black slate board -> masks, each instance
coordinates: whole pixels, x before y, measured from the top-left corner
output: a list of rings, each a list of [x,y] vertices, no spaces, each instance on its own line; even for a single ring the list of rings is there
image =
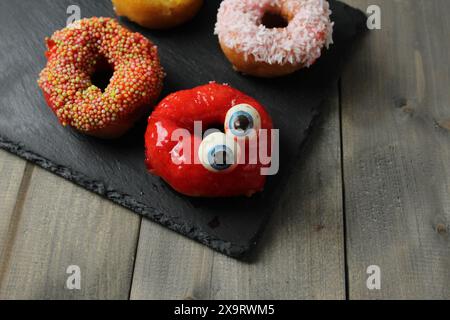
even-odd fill
[[[225,199],[193,199],[179,195],[158,178],[147,174],[144,164],[143,134],[145,127],[145,120],[124,137],[116,141],[103,141],[81,135],[69,129],[64,129],[46,105],[36,82],[39,72],[46,64],[44,38],[64,27],[68,17],[66,11],[70,4],[80,5],[82,17],[101,16],[114,16],[110,0],[61,0],[8,0],[0,2],[0,147],[10,151],[88,189],[191,238],[233,257],[240,257],[250,250],[257,240],[270,213],[277,204],[280,193],[289,186],[286,182],[290,167],[307,135],[310,126],[328,89],[337,82],[340,67],[347,48],[365,24],[365,16],[360,12],[336,1],[331,2],[335,24],[335,44],[314,67],[289,77],[275,80],[265,80],[241,76],[233,71],[221,51],[213,32],[219,1],[209,0],[196,18],[185,26],[169,31],[148,31],[123,19],[120,20],[131,29],[145,34],[159,46],[162,62],[168,75],[163,96],[171,92],[204,84],[212,80],[229,84],[256,98],[268,108],[281,135],[281,169],[278,175],[269,179],[265,192],[250,199],[243,198]]]

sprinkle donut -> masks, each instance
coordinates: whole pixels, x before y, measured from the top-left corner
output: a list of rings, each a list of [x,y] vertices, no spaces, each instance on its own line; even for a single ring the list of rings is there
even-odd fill
[[[55,33],[50,39],[46,39],[48,50],[46,54],[48,61],[47,65],[40,75],[38,82],[50,107],[64,126],[70,126],[86,134],[101,138],[110,139],[121,136],[132,127],[137,120],[148,112],[157,99],[161,92],[163,83],[164,73],[160,63],[156,46],[142,35],[130,31],[119,25],[116,20],[108,18],[91,18],[81,20]],[[95,73],[109,68],[113,74],[107,87],[103,90],[93,84],[92,78]]]
[[[215,34],[218,35],[221,48],[236,70],[249,75],[268,78],[282,76],[292,73],[302,68],[312,66],[320,56],[324,47],[328,48],[332,42],[333,24],[330,19],[331,12],[329,7],[329,3],[325,0],[224,0],[221,4],[215,29]]]
[[[227,85],[212,83],[199,87],[174,93],[162,100],[149,118],[147,131],[145,136],[146,156],[146,163],[150,173],[159,176],[177,191],[187,196],[200,197],[217,197],[250,196],[263,190],[267,177],[261,173],[261,169],[270,166],[257,159],[250,161],[249,151],[246,158],[244,151],[256,145],[259,152],[262,147],[262,138],[252,133],[273,129],[272,119],[263,106],[254,99]],[[200,133],[195,130],[196,122],[201,124]],[[222,130],[207,134],[211,127]],[[271,146],[269,133],[267,143],[269,154]]]

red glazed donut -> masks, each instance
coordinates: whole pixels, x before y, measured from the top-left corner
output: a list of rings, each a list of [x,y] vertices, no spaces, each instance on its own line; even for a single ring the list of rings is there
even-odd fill
[[[327,0],[224,0],[221,4],[218,15],[215,31],[219,38],[221,48],[236,70],[250,75],[269,78],[290,74],[302,68],[311,66],[321,55],[322,48],[329,46],[332,42],[333,24],[330,20],[331,12]]]
[[[188,196],[205,197],[227,197],[244,195],[250,196],[263,190],[267,178],[261,174],[261,168],[266,167],[259,160],[251,162],[242,152],[244,148],[248,151],[250,142],[256,142],[259,147],[261,140],[260,135],[253,134],[261,129],[270,131],[273,127],[271,118],[264,108],[254,99],[229,86],[212,83],[189,90],[181,91],[168,96],[155,109],[148,121],[148,127],[145,138],[146,150],[146,163],[151,173],[159,176],[168,183],[177,191]],[[207,129],[219,127],[224,131],[208,135],[202,140],[202,135]],[[195,130],[197,121],[201,121],[202,130],[199,135]],[[269,132],[267,144],[269,156],[271,145]],[[179,136],[180,131],[185,133]]]
[[[47,41],[48,51],[46,55],[48,59],[47,67],[41,72],[38,82],[44,93],[46,101],[64,126],[68,125],[86,134],[102,138],[115,138],[123,134],[134,125],[137,120],[146,113],[155,102],[161,92],[164,75],[159,59],[156,47],[148,39],[137,33],[133,33],[118,24],[116,20],[108,18],[91,18],[82,20],[56,33]],[[92,84],[91,78],[96,71],[111,67],[114,72],[109,84],[104,91]]]

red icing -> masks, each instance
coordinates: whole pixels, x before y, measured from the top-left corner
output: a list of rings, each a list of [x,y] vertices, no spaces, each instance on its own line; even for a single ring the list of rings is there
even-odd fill
[[[262,164],[240,164],[233,171],[224,173],[210,172],[198,162],[189,164],[175,164],[172,160],[172,152],[178,143],[170,140],[175,129],[184,128],[191,132],[191,141],[192,159],[198,159],[198,148],[202,138],[193,136],[194,121],[202,121],[204,131],[211,126],[223,125],[229,109],[238,104],[244,103],[249,104],[257,110],[261,117],[261,128],[269,130],[273,128],[271,118],[264,108],[256,100],[229,86],[212,83],[208,85],[198,87],[191,90],[181,91],[168,96],[157,107],[149,119],[145,138],[146,150],[146,163],[151,173],[161,177],[180,193],[191,196],[212,197],[226,197],[244,195],[249,196],[257,192],[262,191],[266,181],[266,177],[261,175]],[[187,146],[183,149],[189,150]]]

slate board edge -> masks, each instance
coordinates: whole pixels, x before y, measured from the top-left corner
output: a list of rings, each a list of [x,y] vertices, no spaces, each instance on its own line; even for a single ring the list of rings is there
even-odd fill
[[[116,203],[171,230],[196,241],[228,256],[238,259],[243,258],[245,254],[251,250],[255,243],[253,240],[251,245],[245,246],[238,245],[213,237],[206,232],[192,226],[180,223],[174,220],[166,218],[163,213],[149,207],[137,201],[128,195],[113,189],[108,188],[104,183],[92,180],[86,176],[72,169],[55,163],[33,152],[27,150],[21,144],[12,142],[3,138],[0,134],[0,148],[36,165],[85,189],[99,195]]]
[[[6,139],[0,135],[0,148],[25,160],[36,165],[85,189],[101,196],[144,217],[169,229],[209,247],[217,251],[233,258],[243,260],[257,244],[258,240],[266,227],[261,228],[249,245],[239,245],[213,237],[208,233],[193,226],[190,226],[165,217],[164,214],[137,201],[129,195],[107,187],[103,182],[95,181],[84,175],[68,167],[57,164],[34,152],[27,150],[22,144],[13,142]],[[298,150],[299,152],[310,141],[309,136],[320,115],[320,111],[315,109],[311,123],[305,131],[305,138]]]

